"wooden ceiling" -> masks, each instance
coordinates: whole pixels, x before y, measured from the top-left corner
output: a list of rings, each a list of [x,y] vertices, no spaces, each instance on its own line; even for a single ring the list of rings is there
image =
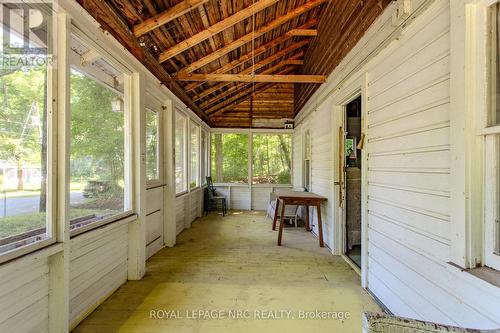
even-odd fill
[[[77,0],[99,23],[126,47],[163,83],[200,117],[213,127],[282,127],[286,118],[291,120],[319,86],[354,45],[391,0],[155,0]]]

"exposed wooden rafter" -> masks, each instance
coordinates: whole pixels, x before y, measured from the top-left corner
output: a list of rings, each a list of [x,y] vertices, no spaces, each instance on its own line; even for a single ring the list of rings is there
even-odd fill
[[[88,12],[93,14],[94,18],[100,23],[102,28],[111,34],[123,45],[154,75],[195,113],[204,120],[208,119],[206,115],[191,99],[187,94],[179,85],[159,63],[152,55],[149,51],[144,49],[137,38],[123,20],[113,9],[107,2],[100,0],[86,0],[80,3]]]
[[[277,52],[266,58],[256,63],[256,64],[241,71],[237,74],[251,74],[253,70],[254,72],[265,66],[287,55],[288,54],[297,50],[308,44],[309,40],[304,40],[299,42],[291,44],[290,46],[282,50]],[[196,101],[209,95],[216,91],[221,89],[228,85],[228,83],[220,83],[201,92],[192,100]],[[292,59],[296,60],[299,58],[294,58]],[[215,76],[219,73],[214,73]],[[304,54],[302,54],[298,57],[300,57]]]
[[[228,98],[206,110],[205,111],[207,115],[215,113],[222,112],[227,109],[229,105],[238,103],[246,99],[251,94],[266,86],[271,88],[272,84],[264,83],[259,83],[252,86],[252,85],[248,88],[239,92],[236,94]],[[277,73],[279,75],[283,75],[287,74],[295,69],[295,66],[291,66]]]
[[[280,16],[269,23],[245,35],[217,50],[201,58],[179,71],[179,74],[191,73],[200,68],[238,48],[270,31],[308,11],[328,1],[329,0],[311,0],[296,8],[286,14]]]
[[[256,57],[265,52],[270,50],[279,45],[286,42],[291,38],[295,36],[302,36],[294,31],[298,30],[307,31],[313,30],[309,28],[311,28],[318,24],[318,19],[314,19],[301,26],[296,29],[292,29],[279,37],[265,44],[260,46],[253,50],[250,50],[249,52],[226,64],[220,68],[210,73],[214,74],[225,73],[250,60],[254,57]],[[204,83],[195,82],[187,85],[183,88],[188,92],[198,87]]]
[[[194,9],[208,2],[210,0],[185,0],[162,12],[140,23],[135,25],[132,30],[136,37],[139,37],[151,31],[164,25]]]
[[[322,83],[326,82],[326,75],[279,75],[259,74],[255,75],[249,74],[188,74],[176,77],[177,80],[184,81],[208,81],[231,82],[254,82],[265,83],[263,82],[272,83]]]
[[[249,84],[247,83],[240,83],[233,86],[224,91],[219,93],[214,97],[200,104],[200,108],[204,108],[211,104],[215,103],[216,101],[226,97],[235,91],[243,88]],[[282,67],[292,65],[296,65],[294,62],[301,58],[304,53],[300,52],[281,62],[263,71],[261,74],[270,74],[275,72]],[[203,95],[204,97],[216,91],[217,90],[206,90]],[[219,84],[226,86],[226,83]],[[216,85],[218,89],[221,86]],[[196,101],[197,99],[193,99]]]
[[[185,40],[162,52],[159,57],[159,61],[163,62],[184,51],[196,45],[222,31],[238,23],[264,9],[276,3],[279,0],[260,0],[246,8],[223,20],[204,30]]]

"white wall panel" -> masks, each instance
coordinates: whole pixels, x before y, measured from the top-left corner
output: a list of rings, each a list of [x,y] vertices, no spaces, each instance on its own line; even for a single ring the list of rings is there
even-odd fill
[[[113,224],[90,231],[71,239],[70,260],[70,325],[72,326],[82,319],[95,307],[127,280],[128,224]]]
[[[403,32],[402,37],[391,44],[368,66],[367,109],[368,132],[366,150],[368,154],[368,268],[367,275],[369,288],[394,314],[455,325],[480,328],[500,326],[500,310],[486,311],[489,307],[477,301],[487,295],[478,288],[481,282],[456,285],[463,273],[449,265],[451,229],[450,174],[451,159],[450,152],[450,107],[449,103],[450,53],[450,14],[448,1],[437,1]],[[491,304],[500,304],[500,294],[497,290],[489,295]],[[477,289],[475,295],[469,292]]]
[[[48,260],[46,258],[27,263],[25,265],[6,265],[0,268],[0,332],[48,332],[48,319],[49,269]]]

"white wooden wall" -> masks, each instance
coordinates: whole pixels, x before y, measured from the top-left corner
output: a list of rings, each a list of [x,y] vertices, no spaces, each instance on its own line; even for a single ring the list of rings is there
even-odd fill
[[[147,245],[146,254],[147,258],[151,257],[151,256],[162,248],[164,244],[163,233],[164,235],[164,215],[165,211],[164,202],[164,187],[160,186],[146,190],[147,199],[146,212],[146,247]]]
[[[330,193],[329,175],[333,174],[327,165],[334,168],[338,161],[338,148],[324,137],[336,132],[336,126],[331,126],[327,132],[323,123],[329,121],[328,113],[337,112],[356,86],[365,93],[365,116],[367,141],[363,153],[367,157],[367,178],[364,185],[367,202],[365,245],[367,249],[366,286],[389,310],[398,315],[467,327],[482,328],[500,327],[500,289],[449,264],[451,231],[450,174],[451,163],[450,148],[450,97],[450,17],[449,0],[436,0],[398,33],[378,55],[356,68],[355,62],[360,52],[369,53],[378,48],[377,44],[391,35],[390,15],[383,16],[359,44],[364,43],[363,50],[355,48],[337,70],[335,77],[343,79],[319,91],[299,118],[296,136],[306,127],[310,125],[312,137],[312,191],[338,199],[336,193]],[[327,217],[328,223],[341,223],[338,218]],[[301,182],[301,176],[295,169],[294,182]],[[422,1],[412,1],[415,7]],[[313,105],[316,97],[318,102],[319,106]],[[326,239],[332,235],[325,234]]]
[[[0,332],[48,332],[49,280],[49,268],[48,259],[46,258],[34,258],[31,260],[15,261],[5,265],[0,268]]]
[[[201,217],[203,212],[203,188],[199,188],[195,190],[177,197],[175,200],[175,212],[176,230],[177,234],[181,233],[185,229],[190,227],[192,222],[199,217]]]
[[[368,168],[368,285],[370,290],[396,314],[463,326],[482,327],[500,326],[500,299],[498,289],[494,294],[486,295],[479,288],[450,273],[447,268],[450,257],[450,162],[450,12],[448,1],[438,1],[406,30],[399,41],[394,42],[368,67],[367,109],[368,139],[367,150],[369,155]]]
[[[333,149],[332,144],[333,135],[337,133],[332,123],[331,110],[327,102],[312,113],[307,119],[296,128],[293,136],[294,148],[294,166],[301,166],[293,171],[293,182],[294,187],[303,187],[303,135],[308,128],[311,134],[311,192],[324,196],[328,199],[321,207],[322,211],[323,233],[326,246],[333,249],[333,216],[332,218],[334,200],[333,193],[333,170],[334,166],[332,153]],[[316,208],[310,208],[310,215],[313,233],[318,235],[317,213]],[[302,208],[301,215],[304,218],[304,211]]]
[[[127,280],[127,260],[128,228],[127,224],[118,223],[108,225],[78,236],[71,240],[70,261],[70,323],[71,327],[79,322],[99,304]]]
[[[228,203],[229,209],[238,210],[247,210],[266,211],[270,198],[270,193],[275,189],[288,189],[293,187],[291,186],[281,185],[277,186],[269,185],[258,185],[254,186],[242,185],[231,185],[220,185],[216,186],[217,192],[226,196]]]

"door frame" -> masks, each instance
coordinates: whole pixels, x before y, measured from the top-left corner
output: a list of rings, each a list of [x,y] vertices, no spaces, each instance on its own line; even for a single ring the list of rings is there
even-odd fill
[[[332,160],[334,165],[332,169],[333,177],[332,189],[334,196],[334,201],[332,216],[336,217],[333,230],[334,234],[335,244],[332,252],[337,255],[341,255],[353,268],[361,277],[361,284],[364,289],[368,288],[367,274],[368,268],[368,209],[367,205],[368,199],[368,152],[367,148],[368,144],[367,130],[368,106],[367,86],[368,78],[366,73],[363,73],[339,90],[332,99],[332,123],[334,127],[332,138],[333,156]],[[362,157],[361,184],[361,268],[358,268],[345,254],[345,199],[340,197],[345,195],[345,190],[340,191],[340,186],[345,186],[344,171],[343,167],[341,176],[340,163],[344,164],[344,143],[340,139],[339,132],[341,125],[345,132],[345,113],[347,104],[359,97],[361,95],[361,131],[365,136],[364,147]],[[346,136],[342,134],[342,139]]]

